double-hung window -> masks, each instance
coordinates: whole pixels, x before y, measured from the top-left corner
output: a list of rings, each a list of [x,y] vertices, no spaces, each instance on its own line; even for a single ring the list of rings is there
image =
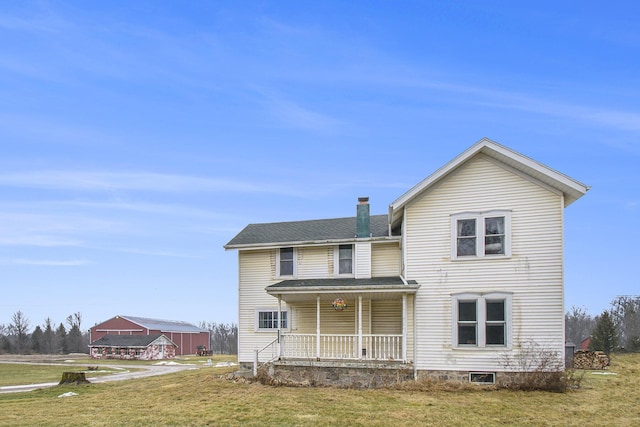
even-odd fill
[[[452,259],[463,259],[498,256],[511,256],[511,250],[510,244],[511,238],[511,211],[498,210],[486,212],[468,212],[451,215],[452,231]]]
[[[339,245],[337,249],[337,258],[336,256],[337,271],[339,275],[349,275],[353,274],[353,245]]]
[[[490,293],[486,294],[472,293],[453,295],[453,342],[455,348],[476,347],[505,347],[510,345],[510,333],[511,294],[505,293]]]
[[[278,320],[280,317],[280,328],[286,330],[288,327],[288,312],[283,310],[278,317],[278,310],[266,309],[258,309],[256,312],[256,330],[261,331],[272,331],[278,329]]]
[[[280,248],[278,252],[277,263],[277,277],[288,276],[295,276],[296,272],[296,264],[295,266],[296,254],[294,248],[290,247],[285,248]]]

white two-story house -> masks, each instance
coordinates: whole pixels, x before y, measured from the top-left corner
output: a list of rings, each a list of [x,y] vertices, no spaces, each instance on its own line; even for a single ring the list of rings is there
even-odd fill
[[[368,198],[359,198],[355,217],[248,225],[224,247],[238,251],[239,275],[238,361],[245,365],[268,362],[300,366],[344,366],[353,367],[396,366],[412,371],[413,377],[428,376],[493,380],[510,370],[503,361],[522,352],[523,342],[532,342],[564,358],[563,210],[587,192],[588,186],[490,140],[482,139],[391,203],[386,215],[370,215]]]

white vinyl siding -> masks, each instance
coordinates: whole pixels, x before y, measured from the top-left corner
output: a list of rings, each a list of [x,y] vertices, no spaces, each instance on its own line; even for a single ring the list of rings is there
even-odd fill
[[[517,351],[519,343],[531,339],[548,348],[563,351],[564,345],[562,269],[563,207],[562,196],[498,165],[493,161],[480,155],[470,160],[460,168],[406,206],[404,224],[404,248],[406,252],[406,279],[419,281],[421,287],[417,295],[418,322],[417,327],[418,369],[450,369],[454,365],[456,370],[498,370],[502,368],[495,349],[476,349],[472,352],[465,349],[456,349],[452,334],[452,295],[468,292],[482,293],[497,292],[512,292],[511,308],[513,349]],[[463,212],[483,212],[493,210],[511,210],[511,257],[487,258],[451,262],[451,214]]]
[[[355,278],[370,278],[372,266],[371,257],[372,246],[370,242],[359,242],[355,244]]]
[[[320,246],[318,247],[303,247],[297,248],[297,259],[298,263],[297,268],[297,279],[320,278],[324,278],[328,276],[327,255],[327,246]]]
[[[389,243],[380,243],[372,244],[371,253],[371,277],[381,277],[396,276],[401,274],[401,251],[397,242],[391,242]]]

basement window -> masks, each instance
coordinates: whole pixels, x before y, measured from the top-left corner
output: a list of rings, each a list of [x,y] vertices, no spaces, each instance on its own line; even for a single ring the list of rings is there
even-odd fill
[[[496,374],[493,372],[469,372],[469,382],[477,384],[495,384],[495,378]]]

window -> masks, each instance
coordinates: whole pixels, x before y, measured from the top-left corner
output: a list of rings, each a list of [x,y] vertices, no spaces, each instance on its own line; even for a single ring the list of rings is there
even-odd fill
[[[459,259],[497,256],[510,256],[510,221],[511,213],[507,211],[491,211],[482,213],[463,213],[452,215],[452,259]]]
[[[262,331],[277,330],[278,328],[278,310],[264,309],[266,310],[257,310],[256,315],[256,330]],[[280,316],[281,320],[281,329],[288,329],[288,311],[282,311]]]
[[[505,345],[505,339],[506,324],[505,319],[505,300],[486,300],[486,326],[485,324],[486,332],[486,345]]]
[[[458,345],[477,345],[477,300],[468,301],[460,300],[458,302]]]
[[[340,245],[338,249],[338,274],[343,275],[348,275],[353,274],[353,245]]]
[[[453,336],[454,347],[462,348],[467,347],[490,347],[495,346],[502,347],[509,346],[509,324],[511,301],[511,295],[506,293],[491,293],[485,294],[469,293],[456,295],[453,298],[454,327]]]
[[[278,254],[278,260],[277,265],[278,269],[277,274],[279,276],[295,276],[295,252],[293,247],[289,247],[287,248],[280,248]]]
[[[469,382],[479,384],[495,384],[495,378],[496,374],[493,372],[469,372]]]

